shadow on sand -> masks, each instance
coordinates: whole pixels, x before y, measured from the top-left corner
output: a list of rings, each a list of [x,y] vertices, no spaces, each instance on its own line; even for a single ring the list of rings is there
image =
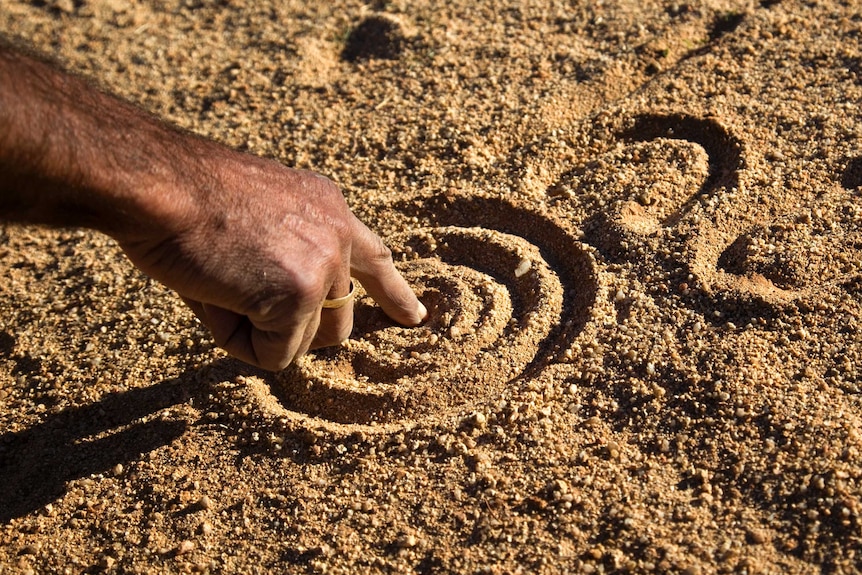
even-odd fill
[[[111,469],[119,463],[126,464],[149,452],[173,442],[185,432],[190,423],[177,419],[161,418],[144,420],[161,410],[188,402],[192,397],[197,407],[206,403],[211,389],[199,374],[216,366],[223,371],[238,373],[243,369],[233,360],[221,360],[203,368],[191,369],[174,378],[146,387],[109,395],[92,404],[67,409],[50,416],[43,422],[23,430],[0,433],[0,523],[5,523],[33,512],[61,497],[65,493],[67,482]]]

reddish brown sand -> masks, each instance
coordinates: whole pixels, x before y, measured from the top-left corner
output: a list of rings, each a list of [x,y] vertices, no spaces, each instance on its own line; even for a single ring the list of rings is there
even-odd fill
[[[862,19],[857,2],[611,0],[606,2],[474,1],[78,0],[2,1],[0,31],[26,39],[67,66],[189,130],[336,178],[356,213],[391,244],[401,268],[433,312],[428,325],[411,331],[391,326],[367,297],[358,300],[355,334],[345,346],[307,357],[282,374],[263,374],[224,356],[175,295],[134,270],[111,240],[89,231],[0,227],[0,573],[160,572],[267,573],[847,573],[862,570],[862,340],[862,220]]]

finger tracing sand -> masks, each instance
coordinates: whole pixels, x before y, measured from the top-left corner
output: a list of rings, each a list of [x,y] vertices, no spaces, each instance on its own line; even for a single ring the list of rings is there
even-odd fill
[[[113,242],[95,233],[5,226],[0,233],[0,572],[577,573],[851,573],[862,569],[862,415],[860,378],[862,131],[862,16],[853,2],[631,2],[353,2],[21,2],[8,0],[0,13],[0,31],[27,39],[67,65],[191,131],[337,179],[354,211],[392,247],[397,265],[432,313],[424,327],[407,329],[391,324],[368,296],[357,297],[354,335],[343,346],[308,355],[280,374],[254,371],[219,352],[177,297],[131,268]]]

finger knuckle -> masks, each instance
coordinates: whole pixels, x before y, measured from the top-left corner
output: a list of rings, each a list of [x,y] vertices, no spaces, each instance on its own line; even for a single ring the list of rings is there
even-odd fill
[[[298,309],[308,309],[318,305],[325,295],[325,282],[322,275],[318,273],[305,273],[300,272],[293,274],[290,283],[292,288],[291,290]]]
[[[337,184],[325,176],[318,174],[312,174],[315,182],[316,193],[319,198],[337,203],[347,205],[341,189]]]
[[[383,264],[389,264],[392,260],[392,252],[388,246],[379,237],[375,237],[372,247],[371,256],[376,263]]]
[[[319,247],[319,251],[318,260],[323,270],[340,270],[344,255],[343,250],[340,245],[338,245],[334,243],[328,243]]]
[[[353,231],[349,217],[343,217],[332,222],[333,230],[341,245],[347,245],[351,240],[353,235]]]

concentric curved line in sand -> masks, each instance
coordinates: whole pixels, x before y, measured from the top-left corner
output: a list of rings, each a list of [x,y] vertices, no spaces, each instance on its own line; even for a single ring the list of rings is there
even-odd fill
[[[622,138],[633,141],[646,141],[661,138],[683,140],[700,145],[706,151],[709,161],[709,175],[703,182],[699,190],[693,190],[689,198],[661,223],[668,226],[674,225],[689,211],[699,195],[713,193],[718,187],[735,188],[739,182],[739,172],[743,166],[742,153],[743,147],[741,141],[730,133],[719,122],[712,118],[700,118],[683,114],[643,114],[633,118],[632,123],[617,135]]]
[[[721,318],[739,315],[757,316],[770,309],[786,305],[805,294],[803,290],[786,289],[762,274],[750,273],[738,266],[729,265],[731,251],[735,249],[741,238],[729,238],[717,228],[711,218],[703,217],[693,228],[697,230],[687,242],[694,248],[688,262],[666,261],[669,270],[682,263],[700,283],[697,300],[690,303],[708,307],[710,313],[718,311]],[[619,133],[620,137],[633,141],[646,141],[661,138],[681,140],[700,145],[706,152],[709,162],[709,172],[699,189],[691,189],[689,197],[661,224],[672,229],[693,213],[695,205],[721,189],[735,191],[739,189],[740,173],[744,166],[743,145],[741,140],[732,134],[713,117],[700,118],[683,114],[644,114],[634,118],[630,126]]]
[[[721,230],[710,217],[700,217],[688,239],[681,241],[675,228],[692,215],[696,204],[722,189],[734,192],[739,190],[740,174],[745,164],[742,141],[731,133],[714,118],[699,118],[682,114],[643,114],[630,119],[630,125],[617,133],[620,138],[634,142],[655,140],[660,138],[681,140],[701,146],[709,159],[709,173],[699,188],[688,190],[687,198],[660,224],[671,232],[665,238],[689,244],[691,254],[685,262],[672,260],[663,262],[670,270],[683,263],[691,275],[699,280],[698,306],[721,312],[718,317],[744,315],[757,316],[774,309],[803,302],[822,293],[823,283],[833,281],[840,283],[840,278],[827,278],[824,274],[828,266],[819,265],[824,272],[813,278],[806,269],[816,265],[815,258],[800,262],[796,256],[800,250],[809,249],[816,254],[815,244],[825,241],[793,224],[794,215],[788,215],[789,221],[777,221],[772,225],[747,228],[740,222],[734,227],[733,218],[721,213],[725,221],[725,231]],[[611,230],[620,229],[611,246],[600,243],[599,248],[605,253],[615,255],[613,247],[618,245],[639,246],[643,244],[633,226],[619,225],[616,217],[598,216],[599,224]],[[765,257],[758,254],[758,246],[783,235],[787,244],[784,249],[769,250]],[[846,189],[858,171],[858,164],[850,160],[843,175],[842,184]],[[736,210],[745,210],[744,195],[736,199]],[[672,249],[663,252],[673,254],[676,250]]]
[[[271,391],[284,409],[281,415],[304,419],[313,425],[345,430],[386,430],[414,424],[430,416],[445,416],[498,398],[507,386],[535,374],[558,359],[585,325],[598,287],[591,253],[570,233],[550,219],[496,200],[461,198],[441,205],[439,199],[429,199],[420,212],[434,215],[435,222],[426,221],[423,226],[387,239],[401,270],[431,312],[428,323],[412,330],[394,325],[367,296],[360,297],[355,306],[357,330],[344,346],[309,354],[276,378]],[[407,204],[400,206],[402,217],[413,210]]]

